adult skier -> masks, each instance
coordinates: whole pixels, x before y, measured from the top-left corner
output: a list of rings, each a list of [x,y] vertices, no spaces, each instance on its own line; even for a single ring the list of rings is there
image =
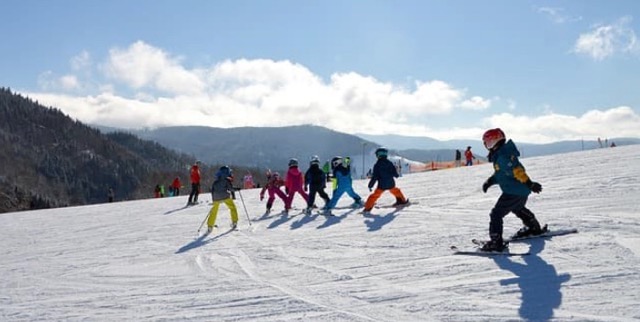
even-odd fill
[[[465,154],[465,159],[466,161],[465,166],[472,166],[473,164],[473,159],[477,159],[476,158],[471,150],[471,146],[468,146],[464,154]]]
[[[212,185],[211,190],[213,205],[209,213],[207,221],[208,232],[211,232],[215,224],[220,203],[224,203],[229,208],[231,217],[231,229],[235,229],[237,227],[238,217],[237,209],[234,202],[233,203],[232,194],[233,189],[232,182],[233,181],[232,170],[227,166],[223,166],[215,173],[215,179]]]
[[[489,151],[488,160],[493,163],[494,173],[481,185],[484,193],[494,184],[499,184],[502,193],[491,211],[489,229],[490,241],[480,248],[484,251],[503,251],[507,246],[503,240],[503,219],[508,213],[512,212],[521,219],[524,225],[513,237],[517,238],[542,234],[544,232],[534,214],[525,207],[530,192],[538,193],[542,192],[542,186],[538,183],[531,180],[528,176],[523,165],[519,161],[519,152],[512,140],[506,141],[504,132],[498,128],[486,130],[482,138],[484,145]]]
[[[187,205],[192,205],[197,204],[200,187],[200,181],[201,179],[199,165],[200,167],[200,161],[196,161],[196,163],[192,166],[190,170],[191,190],[189,196]]]

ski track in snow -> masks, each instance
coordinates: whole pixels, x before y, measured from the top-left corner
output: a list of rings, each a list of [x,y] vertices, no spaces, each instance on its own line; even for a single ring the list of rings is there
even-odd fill
[[[209,194],[201,194],[202,205],[185,208],[186,196],[4,214],[0,214],[0,319],[4,321],[63,320],[270,321],[537,321],[632,321],[640,319],[640,222],[637,217],[640,211],[640,145],[522,159],[531,178],[543,184],[542,194],[530,196],[528,206],[542,222],[553,228],[577,227],[580,233],[511,244],[514,250],[532,252],[524,257],[491,257],[453,256],[449,246],[472,249],[471,238],[487,239],[489,212],[500,193],[496,185],[484,195],[480,185],[492,172],[490,164],[407,175],[397,180],[398,185],[415,204],[399,209],[384,207],[374,209],[372,216],[363,216],[360,209],[348,209],[353,200],[344,195],[334,211],[335,217],[297,215],[297,210],[287,217],[278,214],[283,204],[277,200],[272,213],[264,217],[264,203],[258,200],[259,189],[241,192],[253,223],[250,227],[239,197],[236,201],[241,222],[238,231],[227,231],[230,221],[228,210],[221,205],[217,223],[220,228],[207,236],[193,237],[209,210]],[[505,216],[505,236],[515,232],[521,224],[514,215]],[[354,188],[362,197],[368,196],[367,181],[354,180]],[[377,205],[390,206],[395,200],[387,192]],[[302,199],[295,197],[294,206],[303,209]]]

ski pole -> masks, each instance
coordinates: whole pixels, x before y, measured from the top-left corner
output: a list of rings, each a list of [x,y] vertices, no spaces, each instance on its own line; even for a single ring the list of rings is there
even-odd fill
[[[202,222],[197,231],[197,234],[199,234],[202,227],[209,217],[210,212],[208,212],[207,215]]]
[[[245,203],[243,199],[242,194],[240,189],[238,189],[238,193],[240,196],[241,201],[246,215],[249,223],[249,226],[251,226],[251,220],[248,213]]]

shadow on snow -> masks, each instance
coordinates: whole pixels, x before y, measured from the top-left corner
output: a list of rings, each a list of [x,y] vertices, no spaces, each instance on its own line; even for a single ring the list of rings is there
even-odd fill
[[[205,245],[210,243],[232,232],[234,230],[229,230],[227,231],[219,234],[211,238],[207,239],[206,238],[211,235],[209,234],[205,234],[199,237],[193,241],[185,245],[176,251],[175,254],[179,254]]]
[[[553,310],[559,307],[562,302],[562,295],[561,290],[562,284],[570,280],[571,274],[558,274],[554,266],[549,264],[542,259],[539,255],[545,247],[545,239],[529,240],[531,255],[522,257],[524,263],[515,262],[511,257],[496,256],[492,258],[501,269],[510,271],[518,277],[501,280],[499,284],[504,285],[517,284],[520,289],[522,302],[519,311],[520,316],[525,320],[534,321],[546,321],[553,318]]]

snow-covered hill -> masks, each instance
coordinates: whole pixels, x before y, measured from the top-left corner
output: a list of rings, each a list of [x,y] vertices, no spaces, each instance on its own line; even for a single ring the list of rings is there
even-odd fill
[[[236,202],[240,211],[240,231],[227,233],[225,228],[203,239],[195,238],[198,227],[207,214],[210,195],[202,194],[203,205],[182,209],[185,197],[158,199],[5,214],[0,215],[0,321],[44,320],[137,321],[458,321],[548,320],[569,321],[631,321],[640,319],[640,145],[523,159],[530,176],[543,184],[543,192],[530,198],[528,207],[552,228],[577,227],[581,233],[514,244],[511,248],[531,251],[531,256],[490,258],[452,255],[449,246],[472,247],[469,239],[487,237],[489,212],[500,192],[496,186],[483,195],[480,186],[493,169],[486,165],[406,175],[398,180],[398,185],[415,204],[400,210],[384,207],[374,209],[374,216],[366,216],[349,209],[337,209],[337,217],[263,215],[264,203],[258,200],[258,190],[241,191],[250,222],[239,197]],[[505,218],[505,235],[519,229],[519,220],[511,214]],[[227,209],[222,205],[217,224],[226,228],[230,221]],[[366,198],[366,181],[355,180],[355,190]],[[394,200],[386,193],[378,204],[389,205]],[[345,195],[338,205],[347,205],[352,201]],[[298,196],[293,205],[304,207]]]

